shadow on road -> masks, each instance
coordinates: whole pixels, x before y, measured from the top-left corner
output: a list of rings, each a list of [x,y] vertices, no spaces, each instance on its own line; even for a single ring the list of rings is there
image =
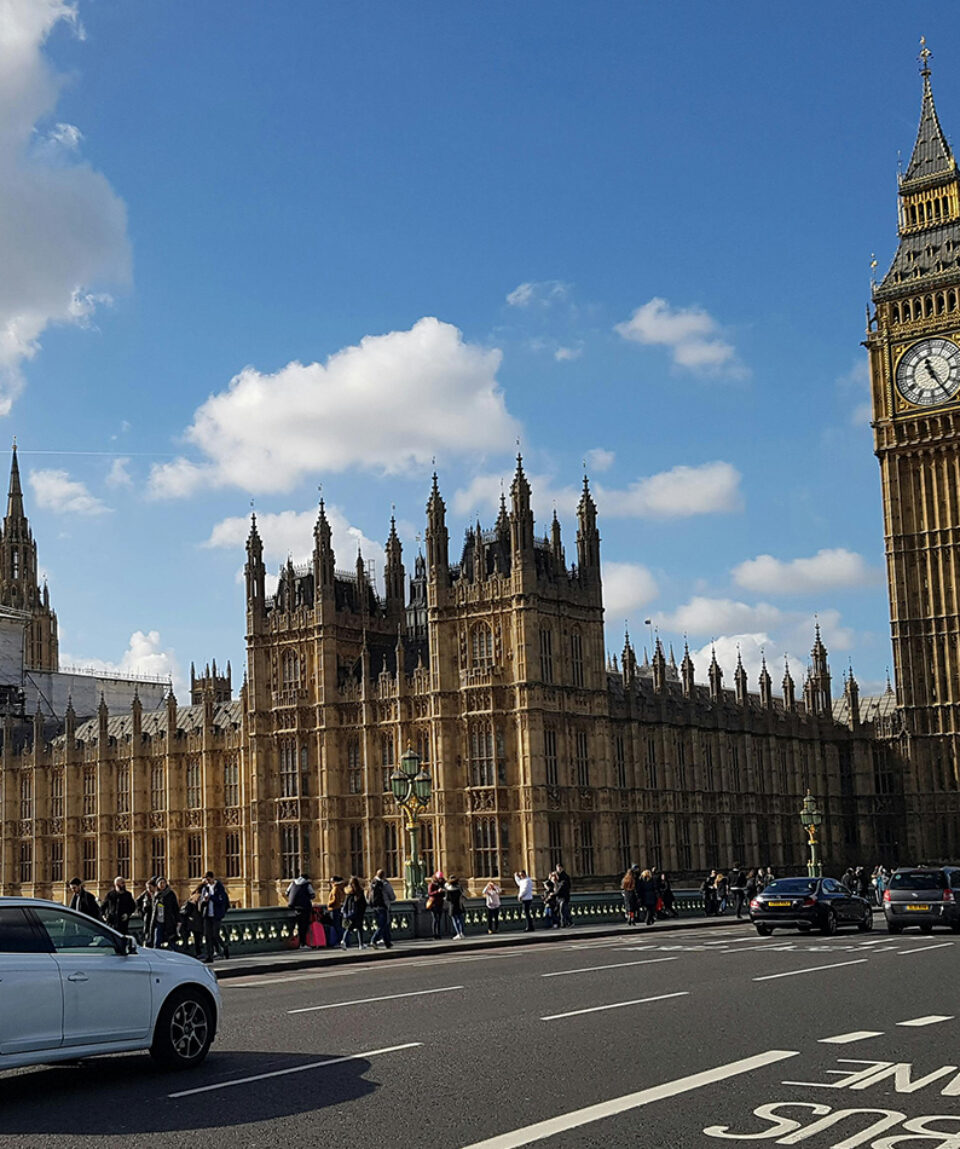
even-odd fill
[[[200,1069],[177,1073],[162,1073],[147,1055],[129,1054],[14,1072],[0,1076],[0,1134],[75,1134],[110,1136],[226,1128],[314,1112],[373,1094],[380,1086],[362,1077],[371,1067],[370,1061],[361,1059],[177,1098],[168,1095],[181,1091],[222,1084],[246,1077],[320,1063],[343,1054],[248,1052],[211,1053]]]

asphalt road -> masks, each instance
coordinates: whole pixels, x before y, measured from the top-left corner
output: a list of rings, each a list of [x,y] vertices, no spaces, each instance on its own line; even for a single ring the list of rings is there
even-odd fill
[[[499,1149],[526,1144],[561,1146],[717,1147],[725,1143],[801,1145],[806,1149],[897,1149],[925,1144],[960,1149],[960,1003],[956,975],[960,940],[945,932],[931,936],[843,933],[831,939],[785,933],[762,939],[747,926],[666,934],[636,932],[624,937],[409,958],[399,961],[224,980],[225,1021],[217,1042],[202,1068],[176,1076],[157,1073],[147,1055],[108,1057],[76,1066],[35,1069],[0,1075],[0,1139],[8,1146],[112,1145],[133,1136],[159,1146],[415,1146]]]

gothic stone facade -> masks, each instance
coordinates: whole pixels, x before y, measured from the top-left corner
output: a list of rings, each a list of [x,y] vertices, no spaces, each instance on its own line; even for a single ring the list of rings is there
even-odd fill
[[[474,890],[522,866],[539,877],[561,858],[583,888],[608,886],[635,859],[684,876],[735,861],[798,868],[806,856],[797,813],[808,786],[827,811],[824,852],[834,864],[893,856],[903,835],[896,795],[900,780],[871,720],[864,721],[853,675],[846,681],[840,721],[834,715],[827,655],[818,631],[800,700],[788,671],[778,698],[765,667],[754,695],[739,665],[729,690],[714,659],[707,686],[696,685],[689,653],[678,668],[657,642],[652,661],[640,667],[628,638],[619,663],[605,657],[599,534],[595,506],[586,482],[577,515],[576,562],[568,566],[557,518],[546,537],[536,538],[528,483],[519,459],[508,510],[504,502],[493,529],[469,531],[458,563],[450,564],[445,509],[435,478],[427,508],[426,557],[418,556],[408,588],[399,539],[391,525],[382,598],[360,558],[350,574],[336,570],[329,525],[321,504],[311,564],[283,568],[270,596],[255,518],[247,543],[247,677],[236,701],[216,667],[193,679],[191,705],[181,708],[171,694],[162,708],[145,714],[138,701],[122,716],[101,710],[85,723],[68,710],[60,730],[6,718],[2,765],[0,881],[3,891],[60,897],[63,881],[78,873],[102,894],[118,871],[138,881],[163,871],[181,892],[210,865],[224,875],[233,899],[245,905],[275,904],[290,877],[303,868],[316,877],[348,872],[368,875],[381,865],[399,880],[405,844],[388,780],[406,746],[414,746],[432,775],[435,792],[423,827],[426,862],[463,876]]]

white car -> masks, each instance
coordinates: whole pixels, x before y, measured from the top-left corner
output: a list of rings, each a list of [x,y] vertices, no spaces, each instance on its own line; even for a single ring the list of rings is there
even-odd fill
[[[211,969],[190,956],[165,949],[139,949],[134,942],[104,924],[52,902],[33,899],[0,897],[0,1070],[146,1048],[164,1068],[190,1068],[205,1059],[218,1027],[221,1004],[216,978]]]

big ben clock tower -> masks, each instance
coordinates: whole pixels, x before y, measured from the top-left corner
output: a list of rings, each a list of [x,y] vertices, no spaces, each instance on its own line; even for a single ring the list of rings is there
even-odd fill
[[[914,863],[922,858],[945,860],[960,853],[958,750],[960,746],[960,181],[956,161],[939,123],[930,83],[929,52],[924,42],[921,50],[922,100],[919,130],[909,163],[899,180],[899,245],[890,269],[874,291],[875,310],[866,341],[869,355],[876,454],[880,463],[897,703],[902,720],[903,750],[911,765],[904,779],[908,831],[907,855]]]

